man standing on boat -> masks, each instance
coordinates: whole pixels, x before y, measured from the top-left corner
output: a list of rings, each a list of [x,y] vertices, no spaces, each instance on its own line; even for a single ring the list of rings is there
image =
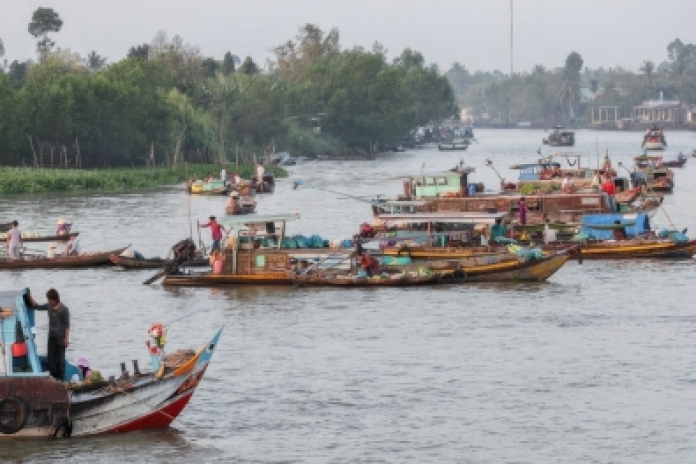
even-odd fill
[[[211,252],[216,251],[221,252],[221,248],[220,243],[222,239],[222,233],[227,232],[225,228],[220,224],[216,220],[216,216],[209,216],[209,222],[205,224],[199,224],[199,227],[211,227],[211,235],[212,241]]]
[[[607,195],[612,212],[617,212],[617,206],[615,198],[616,189],[613,181],[611,177],[607,175],[603,184],[602,189]]]
[[[227,171],[227,168],[228,167],[224,166],[221,171],[220,176],[221,179],[226,186],[228,179]]]
[[[69,309],[61,303],[59,294],[55,289],[51,288],[46,292],[47,304],[39,305],[34,304],[34,309],[47,311],[49,319],[49,329],[47,345],[48,357],[48,362],[50,375],[60,382],[64,382],[65,350],[69,346],[70,316]]]
[[[256,162],[256,173],[257,185],[257,189],[260,193],[264,191],[264,178],[265,170],[263,166],[260,162]]]
[[[16,260],[20,259],[20,251],[23,246],[23,242],[20,231],[18,228],[18,221],[13,220],[11,229],[7,232],[6,241],[6,246],[10,259]]]

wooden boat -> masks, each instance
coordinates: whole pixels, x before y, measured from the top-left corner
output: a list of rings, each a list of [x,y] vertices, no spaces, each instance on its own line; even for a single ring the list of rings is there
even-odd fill
[[[646,150],[663,150],[667,148],[667,143],[664,134],[663,129],[657,126],[653,126],[652,128],[647,130],[642,142],[641,147]]]
[[[129,432],[152,428],[168,427],[187,405],[203,377],[221,336],[221,328],[197,350],[180,350],[167,356],[163,352],[158,339],[152,338],[154,344],[148,343],[152,371],[142,373],[134,360],[133,372],[122,371],[119,378],[107,381],[83,379],[80,369],[70,363],[66,363],[65,381],[70,382],[75,375],[83,384],[57,382],[44,371],[35,341],[30,331],[33,310],[27,303],[29,291],[25,289],[19,292],[0,292],[0,305],[10,310],[0,321],[0,327],[5,337],[5,342],[14,345],[22,342],[17,340],[17,334],[25,340],[26,356],[19,358],[8,356],[10,350],[1,350],[0,364],[3,374],[0,378],[0,406],[3,412],[3,419],[0,423],[0,438],[63,438]]]
[[[398,273],[388,277],[382,277],[378,276],[371,278],[364,278],[346,274],[332,275],[328,275],[324,274],[318,275],[307,274],[294,276],[292,280],[293,284],[304,286],[334,286],[346,288],[359,287],[400,287],[421,286],[436,283],[439,278],[439,274],[427,275],[418,275],[415,271],[412,275]]]
[[[642,155],[634,157],[635,164],[631,176],[632,183],[634,187],[640,187],[644,185],[648,191],[663,193],[672,193],[674,188],[674,173],[670,168],[665,166],[663,161],[663,157],[659,155]]]
[[[230,186],[225,182],[221,180],[214,180],[210,182],[206,182],[199,180],[187,182],[187,193],[194,195],[227,195],[230,191]]]
[[[84,253],[74,256],[57,256],[53,258],[49,258],[45,256],[33,257],[24,257],[18,260],[13,260],[8,258],[0,259],[0,270],[25,269],[68,269],[89,267],[93,267],[112,264],[109,256],[113,254],[118,255],[129,247],[124,247],[112,251],[100,252]]]
[[[529,260],[513,254],[481,254],[457,259],[453,257],[428,261],[415,261],[410,265],[385,268],[391,270],[415,270],[423,266],[429,267],[433,272],[437,273],[441,282],[461,283],[468,282],[539,282],[546,281],[566,263],[572,254],[567,250],[537,259]]]
[[[138,259],[114,254],[110,254],[109,258],[112,263],[117,266],[120,266],[126,269],[159,269],[163,268],[167,260],[163,258]],[[210,262],[208,258],[199,258],[195,260],[185,263],[185,267],[202,267],[209,266]]]
[[[255,190],[256,194],[270,194],[274,192],[275,188],[275,177],[273,173],[269,172],[263,174],[263,182],[260,186],[256,176],[251,178],[251,187]]]
[[[662,165],[666,167],[673,168],[680,168],[684,166],[688,160],[688,158],[681,154],[680,154],[678,158],[679,159],[673,160],[663,161]]]
[[[257,202],[251,198],[245,197],[240,197],[237,202],[236,208],[232,206],[228,203],[225,209],[226,215],[244,215],[254,213],[256,208]]]
[[[243,182],[239,184],[232,184],[230,187],[231,191],[235,191],[239,193],[240,196],[245,197],[251,197],[255,195],[256,191],[250,182]]]
[[[463,151],[467,150],[470,144],[468,143],[440,143],[442,144],[438,144],[438,150],[441,151]]]
[[[569,131],[565,131],[563,126],[558,125],[554,127],[553,133],[549,135],[549,137],[542,140],[543,144],[551,146],[574,146],[575,143],[574,132]]]
[[[76,237],[81,233],[79,232],[71,232],[66,234],[45,236],[33,237],[22,237],[22,242],[54,242],[69,241],[71,238]]]
[[[577,190],[591,188],[594,178],[597,173],[603,176],[607,174],[614,178],[614,182],[618,188],[627,189],[629,180],[617,177],[617,172],[612,168],[610,159],[607,155],[601,168],[595,169],[581,165],[583,159],[590,157],[583,153],[560,152],[550,156],[548,160],[541,159],[534,163],[515,164],[509,168],[520,171],[516,185],[516,189],[521,189],[525,186],[532,184],[542,191],[560,190],[564,179],[568,175],[572,177],[573,187]],[[565,160],[567,166],[563,167],[562,160]],[[555,158],[562,161],[551,161]]]
[[[0,223],[0,233],[6,232],[10,230],[12,227],[12,222],[7,222],[9,223]]]

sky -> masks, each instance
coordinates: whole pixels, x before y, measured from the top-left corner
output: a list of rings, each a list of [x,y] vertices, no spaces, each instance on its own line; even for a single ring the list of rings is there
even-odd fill
[[[243,59],[247,54],[262,66],[271,55],[270,49],[295,37],[300,26],[310,22],[327,31],[334,27],[340,30],[342,47],[362,46],[368,49],[377,41],[384,45],[390,59],[408,47],[421,52],[427,63],[437,63],[444,72],[455,62],[460,62],[470,70],[510,70],[510,0],[146,0],[0,0],[0,37],[5,45],[7,61],[35,58],[36,39],[26,31],[33,11],[40,6],[54,8],[64,21],[63,29],[52,37],[56,45],[84,56],[93,49],[112,62],[123,58],[131,46],[149,42],[160,29],[172,36],[178,34],[188,43],[199,46],[203,55],[221,59],[227,50]],[[513,0],[514,34],[513,72],[529,70],[538,63],[550,68],[561,67],[569,53],[576,50],[583,57],[585,65],[593,68],[622,66],[636,71],[642,62],[649,59],[659,63],[667,58],[666,45],[678,37],[684,42],[696,42],[696,0]]]

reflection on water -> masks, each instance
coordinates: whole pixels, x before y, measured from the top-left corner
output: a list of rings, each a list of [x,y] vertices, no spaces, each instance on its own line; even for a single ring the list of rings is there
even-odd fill
[[[139,359],[142,367],[148,365],[144,342],[151,322],[169,324],[168,349],[200,346],[222,324],[225,329],[214,360],[190,404],[171,430],[50,442],[1,442],[2,457],[13,461],[44,462],[52,459],[103,461],[131,459],[158,462],[377,462],[529,462],[626,461],[629,455],[645,462],[696,460],[692,413],[696,402],[693,387],[695,319],[692,306],[696,269],[693,261],[586,261],[581,265],[572,260],[544,284],[470,284],[408,289],[354,289],[282,287],[166,288],[141,284],[153,271],[96,270],[1,272],[2,288],[30,286],[37,296],[55,285],[72,311],[73,334],[68,359],[85,356],[107,376],[119,372],[119,362]],[[194,240],[199,239],[194,220],[223,214],[225,198],[187,197],[176,187],[134,194],[56,195],[0,198],[0,214],[48,233],[59,216],[74,221],[85,249],[113,249],[131,243],[145,255],[165,256],[170,245],[189,235],[188,210],[192,208]],[[358,195],[397,194],[402,186],[398,176],[419,172],[424,161],[428,171],[451,168],[463,157],[465,165],[477,167],[474,177],[492,188],[499,180],[484,164],[489,157],[504,177],[514,179],[510,164],[534,161],[544,133],[518,130],[476,130],[479,143],[463,154],[424,150],[388,155],[370,162],[319,162],[292,167],[293,176],[312,185]],[[336,239],[352,236],[360,222],[370,220],[370,205],[311,189],[292,190],[290,180],[279,180],[275,195],[259,196],[258,213],[300,212],[301,219],[289,224],[290,232]],[[576,151],[609,150],[615,164],[638,154],[642,134],[578,131]],[[664,202],[675,225],[696,230],[693,165],[676,172],[676,191]],[[691,133],[669,133],[670,153],[690,152],[694,141]],[[658,226],[669,225],[663,213],[656,214]],[[45,346],[45,327],[39,335],[39,346]],[[38,327],[46,326],[45,316],[39,314]]]

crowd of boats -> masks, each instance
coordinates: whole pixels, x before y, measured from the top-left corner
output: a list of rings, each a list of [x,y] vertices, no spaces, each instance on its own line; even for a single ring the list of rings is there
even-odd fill
[[[48,245],[46,253],[25,246],[19,260],[0,256],[0,269],[55,269],[102,266],[134,270],[134,278],[149,269],[147,285],[162,279],[162,286],[272,285],[354,287],[397,287],[466,284],[476,282],[543,282],[571,261],[661,258],[692,258],[696,252],[696,243],[672,223],[662,203],[663,195],[675,192],[675,169],[683,167],[686,161],[669,166],[662,156],[645,152],[633,158],[633,166],[613,165],[608,153],[596,167],[581,164],[586,158],[576,153],[561,153],[512,166],[519,174],[516,180],[507,180],[498,174],[501,189],[492,193],[474,178],[476,169],[459,165],[447,171],[415,173],[402,178],[402,193],[391,198],[353,199],[366,202],[364,219],[347,238],[331,239],[315,234],[309,236],[289,233],[291,222],[301,221],[299,214],[255,214],[255,196],[276,191],[275,177],[261,172],[247,182],[223,169],[220,178],[187,182],[186,190],[189,195],[218,195],[226,200],[225,235],[219,239],[219,249],[210,250],[200,239],[196,244],[191,236],[173,245],[165,258],[145,257],[129,245],[107,251],[82,252],[77,241],[80,234],[62,217],[48,236],[24,231],[21,239],[32,247],[42,242]],[[35,305],[28,289],[17,292],[0,292],[0,328],[5,348],[0,354],[1,387],[6,389],[0,399],[0,434],[15,436],[40,436],[63,437],[129,431],[169,425],[183,409],[201,379],[219,340],[220,330],[199,349],[165,353],[166,328],[154,325],[148,333],[149,369],[141,371],[136,362],[130,372],[122,362],[120,377],[88,378],[82,365],[66,362],[66,384],[49,379],[46,372],[46,360],[39,356],[33,334]],[[655,229],[653,218],[661,210],[671,226]],[[297,179],[291,184],[294,189],[316,188]],[[19,226],[10,223],[0,224],[0,234]],[[490,160],[487,167],[498,171]]]

